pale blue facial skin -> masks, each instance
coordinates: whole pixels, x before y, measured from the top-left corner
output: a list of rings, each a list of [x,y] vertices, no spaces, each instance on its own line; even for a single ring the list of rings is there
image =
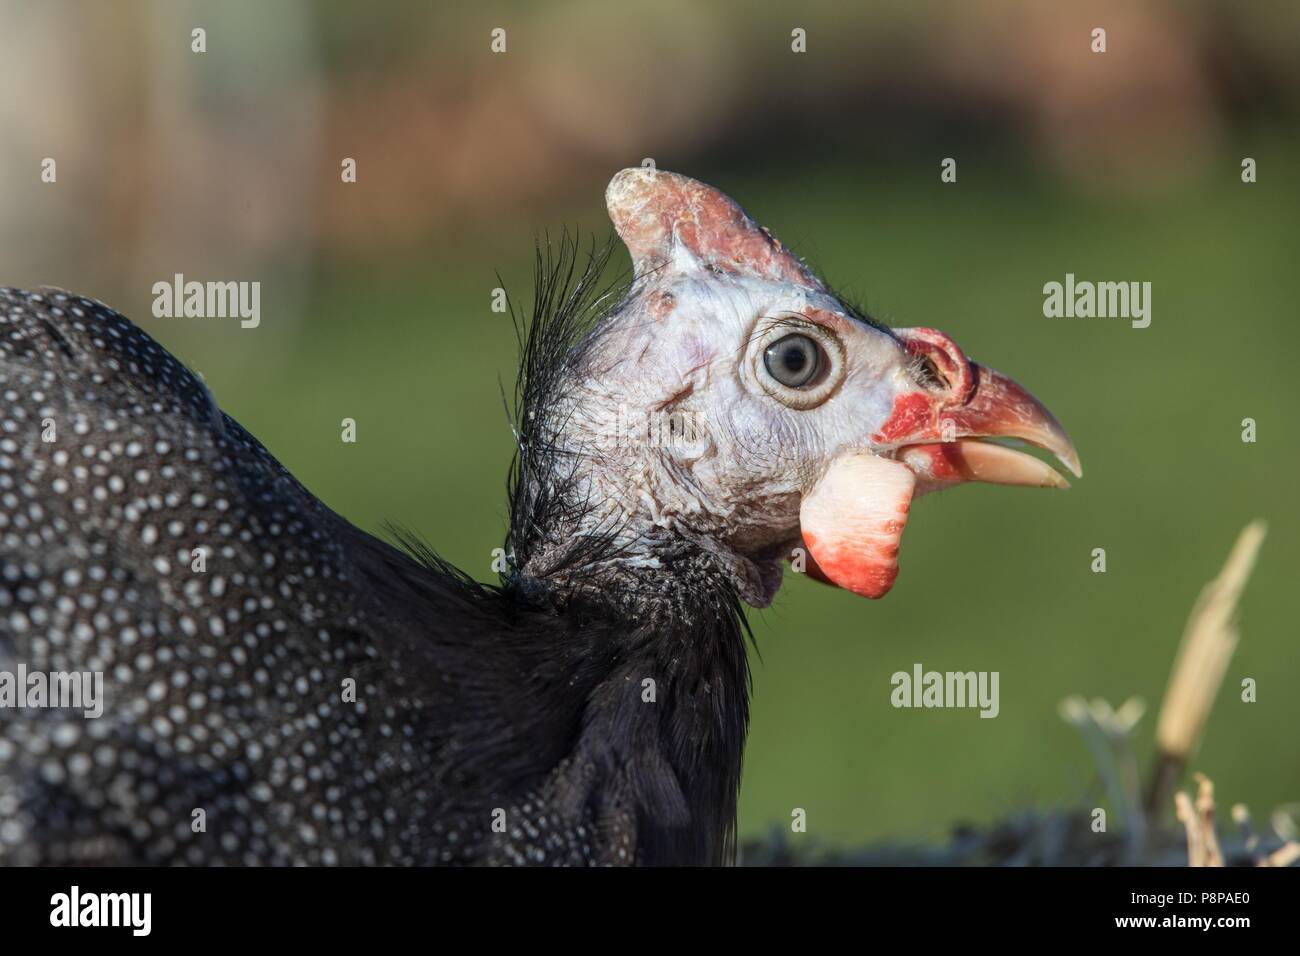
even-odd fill
[[[803,540],[872,536],[881,555],[892,561],[913,496],[968,480],[1067,487],[1048,465],[1004,448],[959,441],[968,437],[1017,435],[1054,452],[1078,475],[1078,456],[1049,411],[1011,380],[971,364],[954,342],[933,329],[882,330],[856,318],[805,265],[723,193],[688,177],[644,167],[616,173],[605,193],[611,219],[632,256],[635,279],[629,296],[597,329],[571,370],[564,396],[545,418],[558,446],[583,465],[575,471],[582,511],[580,535],[617,525],[631,561],[656,562],[655,544],[669,537],[695,541],[729,565],[747,602],[764,607],[780,582],[780,558]],[[841,549],[827,548],[846,574],[827,578],[872,597],[885,592],[869,582],[858,586]],[[798,346],[797,369],[813,373],[791,381],[788,366],[774,360],[794,336]]]
[[[823,289],[712,270],[679,249],[667,265],[640,279],[622,308],[606,319],[584,361],[567,411],[566,444],[594,456],[591,497],[652,525],[707,538],[745,561],[762,561],[798,542],[800,503],[836,457],[846,452],[877,451],[870,438],[888,419],[898,394],[918,390],[910,355],[894,337],[859,320]],[[767,346],[789,334],[807,335],[818,344],[820,371],[810,387],[791,390],[772,377],[763,360]]]
[[[1017,465],[1004,450],[982,448],[943,450],[933,444],[986,433],[1036,435],[1078,465],[1072,447],[1050,414],[1012,382],[989,371],[981,396],[1004,395],[1024,421],[1019,431],[1006,431],[998,409],[974,405],[975,369],[947,337],[931,329],[885,331],[856,318],[806,266],[724,194],[690,178],[647,167],[616,173],[605,193],[612,221],[632,256],[635,280],[627,298],[597,329],[571,368],[563,395],[543,420],[558,448],[582,466],[574,469],[578,537],[617,527],[623,562],[653,566],[670,542],[693,541],[729,568],[745,601],[764,607],[781,581],[780,561],[802,542],[816,541],[844,573],[824,576],[869,596],[879,596],[890,582],[856,574],[838,541],[873,539],[879,555],[892,561],[913,496],[971,478],[1026,484],[1051,484],[1054,471],[1032,459]],[[788,353],[790,336],[797,345],[797,377],[773,357]],[[939,418],[965,416],[961,429],[939,430]]]

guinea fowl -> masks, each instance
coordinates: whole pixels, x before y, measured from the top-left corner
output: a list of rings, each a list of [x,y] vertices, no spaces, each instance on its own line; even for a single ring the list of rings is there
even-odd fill
[[[848,304],[722,192],[677,174],[637,167],[616,174],[606,193],[610,216],[633,261],[632,281],[617,296],[599,283],[606,255],[540,254],[535,306],[522,343],[506,553],[509,565],[498,587],[477,583],[404,532],[394,548],[332,513],[215,403],[202,383],[150,337],[107,306],[66,292],[0,290],[0,675],[0,860],[12,863],[666,864],[729,862],[748,711],[747,631],[741,605],[768,606],[782,578],[783,562],[871,598],[889,591],[912,497],[968,480],[1046,486],[1066,484],[1044,461],[980,437],[1014,437],[1051,451],[1077,475],[1075,449],[1048,410],[1008,378],[970,361],[942,332],[885,328]],[[103,673],[102,716],[30,704],[34,675]]]

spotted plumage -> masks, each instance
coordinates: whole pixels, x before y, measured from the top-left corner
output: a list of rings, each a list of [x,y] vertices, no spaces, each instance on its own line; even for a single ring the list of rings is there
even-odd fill
[[[98,720],[60,710],[0,710],[0,860],[15,863],[365,864],[633,862],[640,809],[617,732],[594,723],[581,747],[584,688],[639,701],[640,681],[611,671],[625,650],[596,609],[579,630],[516,591],[476,585],[427,554],[419,561],[353,528],[314,498],[250,435],[217,407],[202,382],[134,324],[102,304],[60,291],[0,290],[0,671],[103,672],[105,707]],[[648,783],[680,814],[681,797],[665,778]],[[736,620],[727,608],[721,616],[730,632]]]

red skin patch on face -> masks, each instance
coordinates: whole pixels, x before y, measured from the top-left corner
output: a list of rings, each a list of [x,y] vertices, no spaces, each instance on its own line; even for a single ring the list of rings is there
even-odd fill
[[[964,481],[967,477],[966,472],[961,466],[961,450],[959,446],[948,444],[929,444],[908,446],[906,458],[909,465],[915,467],[915,456],[924,456],[926,463],[924,474],[931,479],[943,481]]]
[[[943,436],[938,426],[942,414],[949,410],[958,409],[974,396],[978,380],[977,369],[949,337],[932,328],[896,329],[895,331],[908,351],[927,358],[947,385],[932,392],[913,391],[896,396],[889,417],[871,439],[878,444],[898,444],[923,439],[951,440],[957,435]]]
[[[932,425],[936,409],[934,399],[917,391],[896,395],[890,415],[878,432],[872,435],[872,441],[879,444],[891,444],[919,434],[928,427]]]

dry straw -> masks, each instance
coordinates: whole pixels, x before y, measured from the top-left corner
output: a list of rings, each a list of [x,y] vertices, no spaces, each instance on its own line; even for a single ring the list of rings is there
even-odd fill
[[[1256,519],[1241,532],[1220,574],[1205,586],[1192,610],[1175,660],[1158,719],[1156,738],[1158,755],[1147,797],[1147,811],[1153,812],[1162,807],[1200,739],[1230,660],[1238,644],[1237,607],[1243,589],[1250,576],[1266,532],[1265,522]]]

